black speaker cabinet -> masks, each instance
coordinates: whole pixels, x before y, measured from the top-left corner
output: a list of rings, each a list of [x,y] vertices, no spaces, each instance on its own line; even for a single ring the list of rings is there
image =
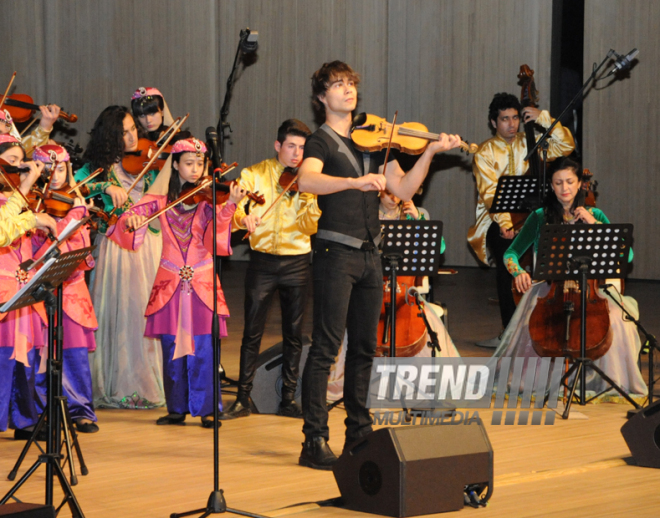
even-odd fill
[[[259,414],[276,414],[281,400],[282,380],[281,376],[282,354],[282,342],[279,342],[263,352],[259,355],[255,377],[251,394],[251,398]],[[301,391],[302,383],[301,378],[309,349],[311,343],[308,337],[303,337],[303,350],[300,362],[300,375],[298,379],[297,387],[295,398],[299,405],[301,404]]]
[[[56,516],[54,507],[42,505],[25,503],[13,503],[0,506],[0,516],[7,518],[55,518]]]
[[[641,410],[627,421],[620,430],[634,459],[639,466],[660,468],[660,401],[659,401],[646,408]]]
[[[464,486],[474,484],[488,485],[488,499],[493,490],[493,451],[482,423],[424,426],[413,426],[379,429],[353,445],[341,455],[333,469],[334,475],[346,507],[352,510],[389,516],[404,517],[459,510],[464,507]]]

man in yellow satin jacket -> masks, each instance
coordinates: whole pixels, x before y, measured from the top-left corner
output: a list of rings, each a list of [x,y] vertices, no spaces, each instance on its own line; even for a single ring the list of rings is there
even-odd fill
[[[305,142],[311,131],[305,124],[295,119],[289,119],[280,126],[275,144],[276,156],[244,169],[239,182],[244,189],[264,196],[265,202],[262,206],[248,201],[249,215],[245,209],[246,205],[239,206],[234,215],[232,230],[245,229],[249,232],[250,260],[245,281],[245,322],[240,357],[240,372],[237,400],[221,417],[228,419],[250,415],[250,397],[268,309],[275,291],[279,291],[282,319],[283,348],[282,379],[282,398],[277,414],[292,417],[301,417],[301,411],[295,400],[302,347],[302,321],[310,275],[309,259],[311,248],[310,236],[316,232],[320,212],[315,195],[293,191],[286,193],[262,219],[263,214],[283,190],[279,180],[285,168],[297,168],[302,161]]]

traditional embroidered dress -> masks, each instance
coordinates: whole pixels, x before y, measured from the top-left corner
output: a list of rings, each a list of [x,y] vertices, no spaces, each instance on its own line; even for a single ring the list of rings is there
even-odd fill
[[[63,284],[63,350],[62,385],[63,395],[67,397],[69,411],[73,419],[87,419],[91,421],[97,421],[92,398],[92,382],[88,354],[96,349],[94,333],[98,325],[88,288],[85,279],[85,272],[94,268],[94,259],[89,255]],[[45,361],[48,352],[47,347],[48,337],[46,329],[44,335],[44,346],[37,355],[41,368],[36,376],[37,390],[40,397],[38,408],[42,412],[47,396],[47,377],[45,373]],[[90,247],[89,228],[82,227],[60,247],[63,253]],[[83,219],[88,213],[86,207],[77,207],[69,211],[66,217],[57,222],[58,235],[70,221]],[[34,258],[39,258],[46,252],[51,244],[40,234],[33,237],[33,244],[37,250]]]
[[[48,322],[43,303],[38,304],[0,315],[0,431],[5,431],[8,425],[13,428],[23,429],[36,424],[38,417],[37,408],[35,403],[37,398],[34,379],[35,349],[44,346],[43,331]],[[23,235],[7,246],[0,248],[0,301],[6,302],[33,276],[34,272],[27,273],[19,268],[19,264],[32,258],[32,239]],[[5,197],[0,194],[0,204],[11,203]]]
[[[163,372],[168,412],[179,414],[189,413],[194,416],[207,416],[213,412],[213,356],[211,331],[213,300],[212,226],[213,210],[209,203],[203,202],[195,206],[179,205],[159,217],[163,235],[163,252],[146,310],[147,322],[145,336],[161,339],[163,355]],[[109,231],[108,238],[129,250],[138,250],[143,244],[147,231],[145,226],[132,233],[122,231],[127,217],[136,214],[148,217],[167,205],[167,197],[162,195],[147,195],[122,216],[115,227]],[[231,255],[230,236],[230,222],[237,205],[230,202],[215,211],[217,215],[217,251],[219,255]],[[222,290],[218,288],[217,297],[218,313],[220,317],[220,337],[227,336],[225,320],[229,313]]]
[[[617,384],[632,395],[642,396],[647,393],[647,388],[637,364],[637,360],[641,347],[641,342],[635,326],[632,322],[622,320],[622,312],[608,296],[601,292],[600,295],[608,300],[610,322],[613,333],[612,345],[606,354],[593,363],[599,367]],[[500,344],[494,354],[494,358],[513,357],[539,358],[533,348],[529,331],[529,320],[538,298],[546,296],[550,288],[547,283],[540,283],[532,286],[523,296],[509,324],[502,335]],[[537,251],[541,225],[544,221],[543,209],[537,209],[526,221],[525,225],[508,250],[504,257],[509,271],[515,278],[524,271],[518,263],[519,258],[532,244]],[[587,368],[587,391],[593,395],[599,393],[607,388],[607,384],[591,370]],[[638,313],[636,301],[631,297],[618,294],[619,301],[637,317]],[[588,208],[589,212],[601,223],[610,223],[603,212],[596,208]],[[604,394],[604,400],[625,401],[613,390]],[[522,380],[524,380],[527,364],[525,364]]]
[[[154,281],[162,249],[162,241],[158,230],[151,228],[145,233],[143,246],[137,253],[123,249],[100,232],[95,241],[98,254],[97,263],[90,282],[92,298],[98,321],[96,336],[97,349],[91,356],[94,403],[95,407],[124,408],[152,408],[164,405],[161,351],[157,340],[144,336],[146,321],[143,315],[149,300],[150,288]],[[124,171],[120,164],[114,164],[111,169],[106,182],[89,182],[90,196],[100,194],[109,213],[113,209],[112,200],[104,191],[110,185],[129,187],[135,179]],[[155,179],[157,172],[151,171],[142,179],[131,193],[126,204],[114,213],[121,214],[133,204],[139,202],[143,194]],[[75,174],[76,182],[81,180],[93,172],[88,164]]]

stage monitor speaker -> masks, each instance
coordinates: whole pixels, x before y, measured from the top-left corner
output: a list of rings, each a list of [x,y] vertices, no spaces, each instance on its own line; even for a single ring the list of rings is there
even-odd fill
[[[20,503],[11,503],[0,506],[0,517],[9,518],[55,518],[56,516],[55,510],[53,506],[47,506],[38,504]]]
[[[641,410],[627,421],[620,430],[634,459],[639,466],[660,468],[660,400]]]
[[[398,517],[405,517],[459,510],[464,507],[464,488],[469,485],[478,485],[482,489],[488,487],[487,501],[493,490],[493,450],[481,421],[470,424],[419,426],[380,429],[369,434],[361,441],[354,444],[340,456],[333,470],[345,507],[355,511]]]
[[[255,377],[251,394],[251,399],[258,413],[263,414],[276,414],[281,400],[282,382],[281,372],[282,368],[282,342],[279,342],[263,352],[259,355]],[[300,369],[296,392],[295,399],[299,405],[301,404],[302,382],[301,378],[311,342],[309,337],[303,336],[303,349],[300,362]]]

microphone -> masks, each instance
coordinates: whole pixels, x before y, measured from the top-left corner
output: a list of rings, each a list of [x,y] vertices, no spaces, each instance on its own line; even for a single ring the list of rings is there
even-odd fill
[[[413,286],[407,289],[407,296],[410,297],[414,298],[417,303],[419,303],[420,299],[422,296],[417,287]]]
[[[240,42],[239,44],[242,51],[247,54],[255,52],[258,48],[258,31],[252,31],[248,28],[240,31]]]
[[[216,129],[213,127],[208,127],[205,134],[208,147],[211,149],[212,155],[212,162],[214,170],[214,174],[220,169],[221,161],[218,149],[218,135]]]
[[[633,48],[626,56],[622,56],[615,54],[617,57],[614,66],[611,71],[607,74],[606,78],[616,73],[621,71],[628,70],[631,66],[632,60],[636,57],[639,52],[637,48]]]

